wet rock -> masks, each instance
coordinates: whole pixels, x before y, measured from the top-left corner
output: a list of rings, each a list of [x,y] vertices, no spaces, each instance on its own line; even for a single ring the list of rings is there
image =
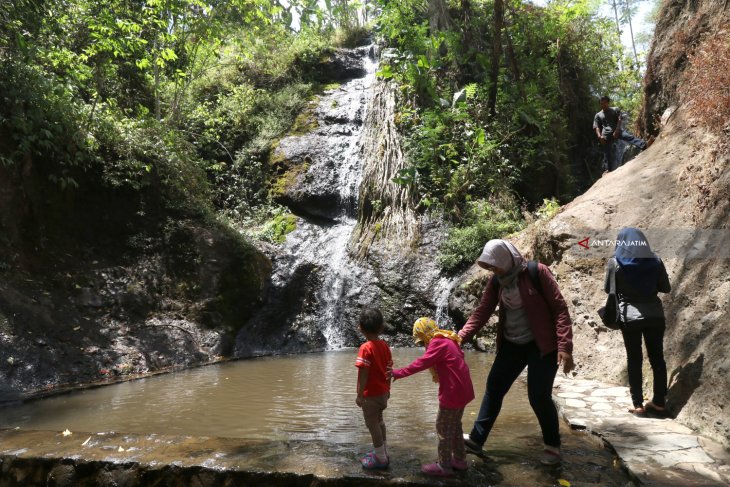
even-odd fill
[[[89,307],[93,307],[97,308],[103,306],[103,302],[100,295],[90,288],[86,287],[80,289],[80,295],[78,299],[78,304],[82,306]]]
[[[99,487],[135,487],[141,484],[138,479],[138,471],[134,468],[127,468],[123,469],[101,470],[96,477],[95,484]]]
[[[320,64],[318,71],[321,80],[330,82],[335,81],[344,81],[363,77],[366,73],[362,63],[363,57],[372,56],[372,49],[369,45],[356,49],[339,49],[334,51],[330,58]]]
[[[49,472],[47,479],[47,483],[48,487],[74,487],[76,482],[76,472],[73,465],[58,465]]]

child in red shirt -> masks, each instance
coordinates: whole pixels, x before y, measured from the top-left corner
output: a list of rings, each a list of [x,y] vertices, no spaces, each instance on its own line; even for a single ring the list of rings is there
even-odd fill
[[[390,349],[386,342],[379,338],[384,329],[383,317],[380,311],[374,308],[365,308],[361,313],[359,320],[359,329],[368,341],[361,346],[355,364],[358,369],[358,376],[356,404],[362,408],[364,419],[372,438],[374,450],[365,455],[361,460],[362,466],[367,469],[383,469],[388,467],[389,463],[386,448],[386,430],[383,418],[383,411],[387,406],[390,393],[390,381],[387,374],[393,363]]]

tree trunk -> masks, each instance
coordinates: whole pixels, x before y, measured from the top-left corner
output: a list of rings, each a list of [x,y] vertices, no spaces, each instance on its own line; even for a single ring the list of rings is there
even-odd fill
[[[626,10],[628,23],[629,27],[633,51],[635,57],[635,61],[638,69],[639,64],[639,60],[636,48],[633,30],[631,13],[631,9],[630,0],[625,0]]]
[[[461,0],[461,10],[463,13],[463,41],[462,45],[466,47],[465,51],[473,46],[472,26],[472,22],[471,15],[472,17],[471,0]]]
[[[494,0],[494,7],[493,30],[491,63],[490,70],[490,84],[488,100],[488,109],[491,116],[496,115],[496,102],[498,90],[498,86],[500,66],[500,61],[502,50],[502,41],[501,37],[504,21],[504,4],[503,0]]]
[[[617,0],[611,0],[613,9],[614,10],[616,26],[617,30],[617,38],[620,45],[622,42],[621,37],[621,33],[620,22],[618,12]],[[619,58],[619,71],[623,71],[622,60]]]
[[[159,54],[156,40],[154,44],[155,53],[153,59],[154,90],[154,101],[155,117],[157,121],[161,120],[160,93],[160,77],[158,61]]]
[[[520,96],[523,102],[527,102],[527,97],[519,66],[511,37],[508,32],[506,32],[507,44],[507,52],[508,62],[514,81],[517,85],[519,90]]]
[[[429,25],[432,34],[438,31],[448,30],[451,26],[452,21],[450,17],[444,0],[429,0],[428,9]]]

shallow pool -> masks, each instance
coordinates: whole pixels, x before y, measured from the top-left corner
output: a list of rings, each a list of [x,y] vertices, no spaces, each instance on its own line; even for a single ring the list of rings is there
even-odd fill
[[[261,358],[232,362],[60,395],[0,409],[0,427],[55,431],[116,432],[241,438],[272,441],[287,440],[323,442],[355,458],[371,446],[359,407],[355,406],[356,372],[354,365],[356,349],[332,352]],[[597,442],[586,435],[561,426],[565,462],[560,472],[548,471],[538,465],[542,442],[538,424],[527,401],[524,377],[520,377],[505,399],[503,409],[487,444],[489,456],[488,468],[499,474],[500,485],[554,485],[559,478],[573,476],[585,485],[624,485],[626,477],[614,464],[613,454],[599,447]],[[391,451],[418,461],[429,461],[435,459],[437,442],[434,424],[437,408],[437,388],[427,371],[394,383],[385,417]],[[478,397],[465,409],[464,430],[468,432],[478,409],[492,355],[467,351],[466,355]],[[395,349],[393,353],[396,368],[405,366],[422,353],[422,349]]]

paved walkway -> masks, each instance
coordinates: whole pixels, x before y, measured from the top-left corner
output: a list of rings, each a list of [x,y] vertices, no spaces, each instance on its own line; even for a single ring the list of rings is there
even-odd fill
[[[632,477],[643,485],[661,487],[705,487],[730,486],[730,453],[719,444],[694,433],[688,428],[671,419],[651,417],[637,417],[627,411],[632,405],[627,387],[620,387],[595,381],[570,379],[557,377],[554,394],[561,416],[575,429],[584,429],[601,438],[605,444],[614,450]]]

